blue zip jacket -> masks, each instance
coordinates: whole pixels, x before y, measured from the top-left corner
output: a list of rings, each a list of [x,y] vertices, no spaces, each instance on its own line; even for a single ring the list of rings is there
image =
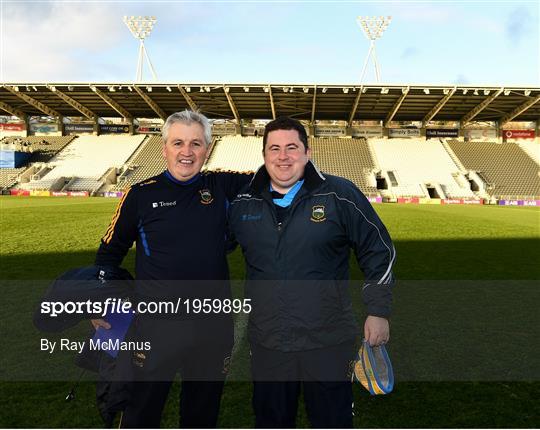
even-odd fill
[[[285,351],[300,351],[331,346],[354,339],[358,332],[348,288],[349,270],[349,255],[352,248],[365,277],[362,294],[369,315],[384,317],[390,316],[392,273],[396,253],[387,230],[366,198],[354,184],[344,178],[323,174],[309,161],[304,172],[304,183],[294,198],[283,221],[279,222],[278,214],[269,189],[270,178],[263,165],[251,182],[230,205],[229,218],[231,232],[241,247],[246,261],[247,277],[245,296],[253,301],[249,325],[249,341],[270,349]]]

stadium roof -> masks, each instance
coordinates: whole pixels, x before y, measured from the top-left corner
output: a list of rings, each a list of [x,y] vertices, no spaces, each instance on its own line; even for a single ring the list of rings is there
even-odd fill
[[[351,124],[353,120],[413,121],[460,121],[463,125],[471,121],[498,121],[502,124],[511,121],[540,121],[540,87],[451,86],[413,85],[326,85],[277,84],[141,83],[51,83],[17,82],[0,84],[0,113],[22,117],[37,115],[87,117],[165,118],[172,113],[186,108],[199,109],[212,119],[268,119],[284,115],[306,120],[344,120]]]

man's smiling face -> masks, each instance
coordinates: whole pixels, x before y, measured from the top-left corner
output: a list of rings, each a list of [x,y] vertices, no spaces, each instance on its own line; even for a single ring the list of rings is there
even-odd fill
[[[305,167],[309,159],[310,153],[310,149],[306,149],[300,138],[297,130],[276,130],[268,133],[267,140],[264,150],[264,158],[265,166],[270,176],[273,189],[284,194],[303,176]]]
[[[200,172],[206,158],[207,152],[207,146],[205,140],[203,128],[199,123],[193,123],[189,125],[181,123],[173,123],[168,130],[168,140],[163,144],[162,153],[167,163],[167,168],[174,178],[181,181],[186,181],[192,178]]]

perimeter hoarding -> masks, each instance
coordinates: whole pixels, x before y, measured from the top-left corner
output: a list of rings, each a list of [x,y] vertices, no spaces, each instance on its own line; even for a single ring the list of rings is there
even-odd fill
[[[29,190],[17,189],[11,189],[10,191],[10,195],[15,196],[28,196],[30,195],[30,191]]]
[[[26,128],[24,123],[0,123],[0,133],[4,136],[19,136],[24,137],[27,133]]]
[[[60,197],[64,196],[73,197],[88,197],[89,193],[85,191],[54,191],[49,193],[51,196]]]
[[[497,137],[497,131],[494,129],[467,129],[469,130],[464,130],[464,137],[465,137],[469,139],[496,139]]]
[[[388,134],[389,138],[399,138],[416,137],[420,137],[421,133],[420,129],[404,129],[392,128],[388,130]]]
[[[418,197],[398,197],[397,199],[397,203],[408,204],[419,204],[420,200]]]
[[[212,127],[212,133],[215,135],[235,135],[236,133],[236,128],[235,124],[229,123],[226,123],[222,124],[213,124]]]
[[[44,122],[46,123],[34,123],[30,124],[30,130],[32,133],[41,135],[56,134],[59,132],[59,127],[57,123],[48,123]]]
[[[536,136],[535,130],[503,130],[502,134],[504,140],[509,139],[534,139]]]
[[[75,124],[77,123],[73,123],[71,124],[67,124],[64,126],[64,130],[66,134],[90,134],[94,132],[94,124],[84,123]]]
[[[353,127],[351,131],[352,138],[353,137],[382,137],[383,135],[383,131],[382,127],[374,126],[370,127]]]
[[[129,133],[129,126],[124,124],[101,124],[99,127],[99,132],[102,134],[124,134]]]
[[[455,128],[442,128],[438,129],[426,129],[426,138],[434,138],[439,137],[446,138],[450,137],[453,138],[457,138],[459,135],[459,129]]]
[[[25,124],[23,123],[0,123],[0,132],[5,131],[24,131],[25,129]]]
[[[0,169],[5,168],[18,168],[24,166],[28,160],[30,158],[31,154],[27,152],[16,151],[6,150],[0,150]]]
[[[497,205],[506,206],[540,206],[540,200],[499,200]]]
[[[120,191],[109,191],[103,193],[103,197],[108,198],[119,198],[123,196],[124,194],[124,192]]]
[[[462,204],[469,205],[467,204],[476,205],[483,205],[484,201],[480,199],[441,199],[440,203],[444,205],[453,204]]]
[[[344,127],[322,126],[315,126],[314,128],[314,132],[315,136],[320,137],[345,137],[346,135],[346,130]]]
[[[136,131],[140,134],[161,134],[161,125],[150,125],[144,124],[138,126]]]

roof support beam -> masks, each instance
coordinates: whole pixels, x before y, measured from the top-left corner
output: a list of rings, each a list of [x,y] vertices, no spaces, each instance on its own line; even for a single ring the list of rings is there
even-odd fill
[[[387,116],[384,122],[384,127],[387,127],[390,122],[394,117],[407,95],[410,89],[409,85],[406,87],[402,88],[402,94],[396,102]]]
[[[465,126],[469,122],[475,117],[483,110],[492,102],[503,92],[504,88],[501,88],[498,90],[483,101],[462,117],[460,121],[461,127]]]
[[[272,89],[270,85],[267,86],[268,90],[270,101],[272,113],[272,118],[275,119],[276,119],[276,113],[274,101],[272,91]]]
[[[140,96],[161,119],[165,121],[167,117],[167,116],[163,110],[159,107],[159,105],[146,94],[145,94],[141,88],[137,86],[132,86],[135,90]]]
[[[112,99],[106,94],[93,85],[90,86],[92,91],[93,91],[113,109],[124,118],[129,122],[132,120],[132,115],[124,108],[118,103]]]
[[[24,93],[17,91],[13,87],[9,86],[4,86],[4,88],[13,94],[39,110],[49,116],[54,117],[60,118],[64,117],[60,113],[37,100],[31,97]]]
[[[54,93],[61,99],[83,114],[86,118],[95,120],[98,116],[92,111],[83,105],[66,94],[59,90],[54,86],[50,85],[46,85],[47,88]]]
[[[190,97],[185,89],[181,85],[177,85],[179,91],[186,101],[191,110],[196,111],[198,110],[198,107],[191,97]]]
[[[540,95],[537,96],[528,100],[513,110],[511,112],[500,119],[500,127],[501,127],[508,122],[511,121],[517,116],[524,112],[529,108],[535,104],[540,101]]]
[[[239,125],[241,124],[241,120],[234,102],[231,95],[229,93],[229,87],[223,86],[224,93],[227,99],[230,108],[232,112],[237,124]]]
[[[314,92],[312,101],[311,118],[311,124],[313,124],[314,123],[316,108],[317,87],[317,85],[316,84],[314,87]]]
[[[356,114],[356,113],[363,90],[363,85],[357,89],[358,92],[356,97],[352,108],[350,113],[348,122],[347,127],[351,128],[353,120]]]
[[[16,108],[15,108],[8,104],[4,102],[0,101],[0,109],[4,110],[12,115],[17,117],[26,122],[27,118],[27,115],[22,111]]]
[[[453,87],[424,117],[422,120],[422,127],[426,127],[426,126],[430,120],[431,121],[435,116],[450,99],[454,94],[456,91],[457,87]]]

